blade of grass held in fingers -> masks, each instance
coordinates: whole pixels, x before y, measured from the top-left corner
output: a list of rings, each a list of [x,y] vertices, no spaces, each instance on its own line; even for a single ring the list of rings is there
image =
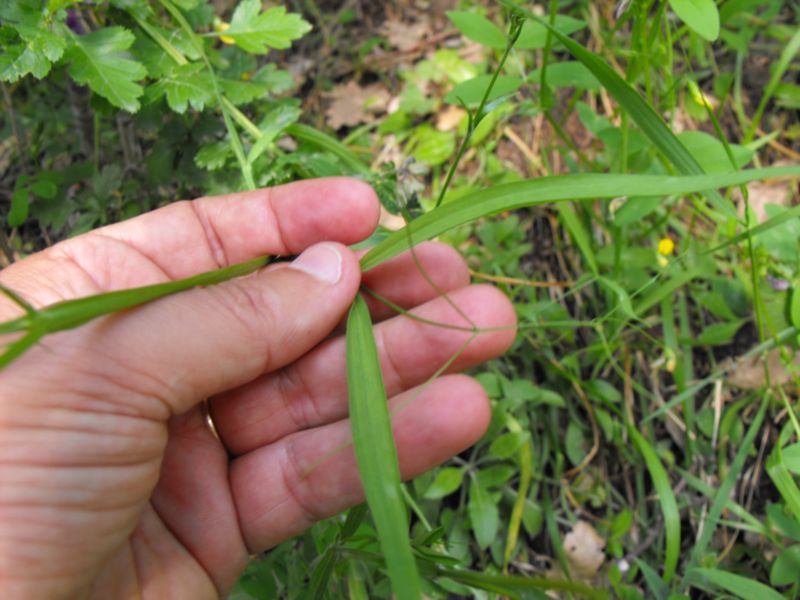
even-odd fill
[[[546,177],[500,185],[468,194],[425,214],[413,221],[411,237],[414,244],[431,239],[452,228],[486,216],[509,210],[554,202],[571,200],[660,195],[685,194],[738,185],[756,180],[784,176],[800,176],[800,167],[790,166],[747,170],[734,173],[682,176],[649,175],[586,174]],[[361,259],[362,270],[367,271],[408,249],[408,233],[402,229],[393,233],[376,246]]]
[[[256,259],[183,279],[164,283],[116,291],[60,302],[32,312],[13,320],[0,324],[0,333],[27,332],[24,336],[10,345],[0,357],[0,369],[7,365],[40,339],[46,335],[80,326],[96,318],[118,311],[128,309],[179,292],[200,286],[212,285],[254,272],[268,263],[268,257],[261,257]]]
[[[407,515],[401,489],[400,473],[387,402],[369,311],[360,294],[355,300],[348,315],[346,338],[348,394],[354,449],[368,505],[372,513],[394,593],[399,600],[419,599],[421,595],[419,577],[409,538]]]

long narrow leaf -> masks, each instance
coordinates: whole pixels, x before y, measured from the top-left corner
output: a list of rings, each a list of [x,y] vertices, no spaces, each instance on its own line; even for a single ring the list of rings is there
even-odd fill
[[[500,185],[466,195],[425,214],[413,221],[411,237],[414,244],[430,239],[452,228],[482,217],[513,209],[561,201],[570,200],[679,194],[685,194],[737,185],[760,179],[785,176],[800,176],[800,166],[788,166],[709,175],[679,176],[646,175],[589,174],[543,177],[536,179]],[[408,233],[404,229],[395,232],[376,246],[360,260],[363,271],[371,269],[408,249]]]
[[[628,426],[628,432],[639,453],[643,456],[658,496],[662,511],[666,536],[666,549],[664,561],[663,580],[667,584],[675,574],[680,552],[680,518],[674,493],[667,474],[656,453],[644,437],[632,426]]]
[[[748,600],[783,600],[784,596],[766,585],[747,577],[717,569],[697,568],[689,572],[689,577],[691,581],[706,580],[736,596]]]
[[[362,297],[358,295],[348,313],[346,338],[348,393],[354,449],[368,505],[371,510],[395,595],[400,600],[415,600],[421,597],[419,578],[409,539],[407,516],[401,489],[400,471],[391,426],[386,393],[383,382],[369,311]]]

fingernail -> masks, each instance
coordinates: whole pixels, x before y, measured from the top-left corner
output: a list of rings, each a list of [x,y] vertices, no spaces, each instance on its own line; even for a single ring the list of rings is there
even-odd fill
[[[314,246],[306,250],[296,259],[291,263],[290,267],[309,274],[321,281],[327,284],[334,284],[338,282],[341,277],[342,269],[342,257],[337,247],[331,244],[323,243]]]

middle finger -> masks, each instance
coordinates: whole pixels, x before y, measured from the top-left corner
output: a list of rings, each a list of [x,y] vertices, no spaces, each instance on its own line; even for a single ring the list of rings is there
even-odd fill
[[[215,397],[210,401],[210,411],[220,437],[230,452],[236,455],[249,452],[297,431],[340,420],[347,415],[347,401],[345,340],[342,336],[328,340],[286,368],[263,376],[245,385]],[[472,335],[469,331],[447,329],[399,316],[375,325],[375,335],[385,386],[390,397],[424,382],[462,348]],[[514,340],[516,317],[510,301],[497,289],[484,285],[472,285],[449,294],[450,299],[480,328],[504,328],[480,333],[448,367],[447,372],[456,372],[502,354]],[[463,317],[443,298],[436,298],[413,311],[415,315],[439,323],[466,326]]]

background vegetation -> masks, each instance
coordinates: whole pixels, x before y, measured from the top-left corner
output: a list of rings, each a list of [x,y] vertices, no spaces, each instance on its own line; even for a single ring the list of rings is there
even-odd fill
[[[1,260],[7,263],[58,240],[184,198],[326,175],[355,174],[376,186],[386,209],[376,241],[442,202],[443,208],[482,189],[544,176],[576,173],[659,174],[702,172],[724,175],[746,166],[797,165],[800,156],[798,3],[778,0],[636,0],[619,2],[557,1],[523,5],[591,52],[583,55],[543,25],[514,18],[506,3],[445,1],[372,3],[304,0],[266,9],[260,1],[118,0],[103,3],[15,0],[0,7],[0,71],[4,106],[0,152]],[[654,598],[708,597],[791,598],[800,595],[800,428],[797,421],[797,328],[800,324],[798,179],[778,178],[703,196],[649,192],[531,207],[465,224],[441,236],[466,255],[475,278],[501,286],[515,301],[522,328],[512,352],[477,375],[493,401],[493,422],[483,441],[448,464],[405,485],[413,546],[426,596],[543,598],[543,592]],[[271,551],[250,565],[233,598],[312,597],[390,597],[390,585],[372,521],[361,506]],[[640,92],[646,104],[625,100],[626,88],[601,75],[608,67]],[[676,138],[658,132],[656,113],[668,122]]]

